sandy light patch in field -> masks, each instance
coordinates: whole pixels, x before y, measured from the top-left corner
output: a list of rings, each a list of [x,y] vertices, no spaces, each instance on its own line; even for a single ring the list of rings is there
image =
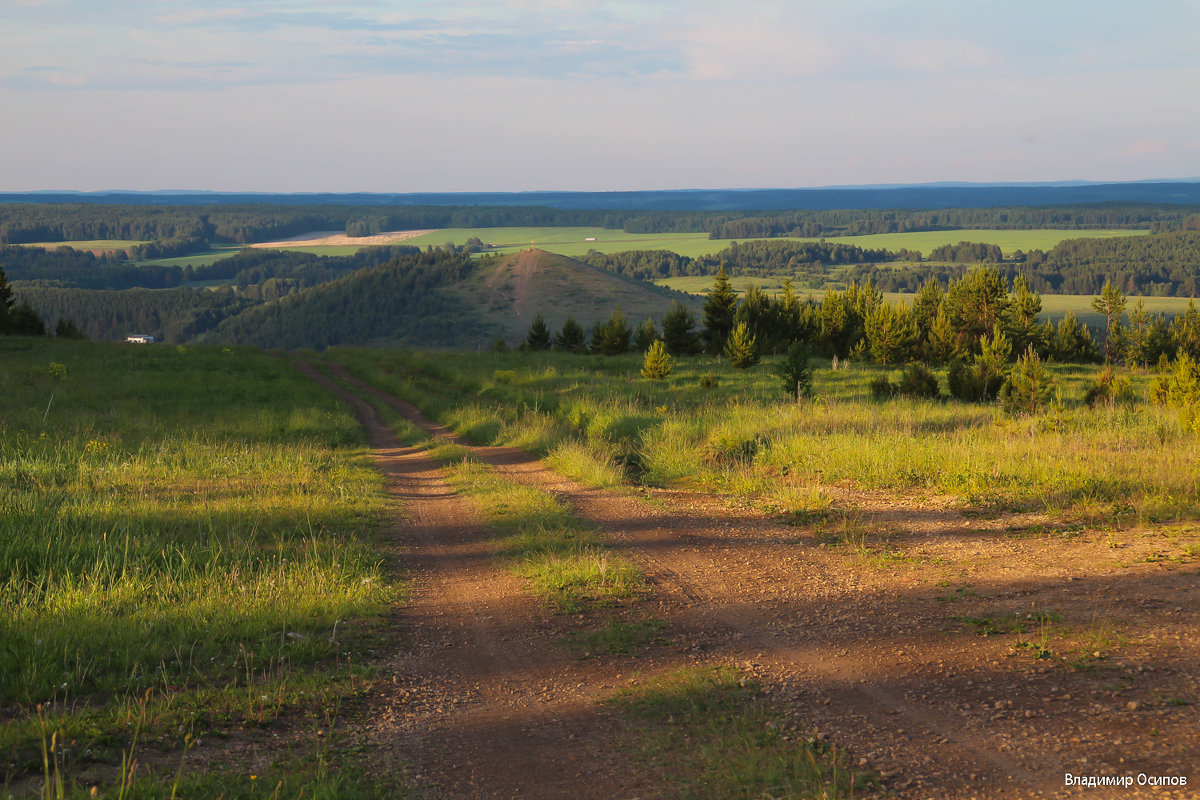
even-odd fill
[[[349,245],[374,246],[395,244],[433,232],[433,228],[426,230],[417,230],[395,231],[360,237],[350,237],[342,232],[334,231],[312,232],[288,239],[251,244],[251,248],[269,249],[317,246],[345,246]]]

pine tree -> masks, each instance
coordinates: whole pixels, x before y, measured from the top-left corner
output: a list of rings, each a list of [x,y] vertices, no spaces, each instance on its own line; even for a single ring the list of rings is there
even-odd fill
[[[1111,362],[1119,354],[1119,343],[1115,335],[1114,326],[1126,308],[1126,297],[1110,280],[1106,279],[1100,296],[1093,298],[1091,303],[1092,309],[1104,315],[1106,319],[1105,344],[1105,362]]]
[[[14,301],[13,291],[7,280],[5,273],[0,267],[0,335],[8,332],[9,318]]]
[[[555,337],[554,344],[556,349],[568,352],[581,352],[585,349],[586,341],[586,334],[583,328],[569,315],[564,322],[560,333]]]
[[[866,320],[865,328],[867,345],[871,358],[884,365],[906,361],[913,355],[919,335],[912,321],[908,309],[883,303],[870,313]]]
[[[1200,362],[1200,315],[1194,301],[1190,301],[1184,313],[1176,315],[1169,327],[1171,343],[1177,352],[1188,354],[1192,360]]]
[[[1054,387],[1054,379],[1031,345],[1019,359],[1002,388],[1000,396],[1006,411],[1013,413],[1026,413],[1033,415],[1049,401]]]
[[[674,302],[663,319],[663,339],[668,352],[674,356],[681,356],[693,354],[699,350],[699,342],[695,329],[695,317],[687,307]]]
[[[551,335],[543,317],[540,314],[535,316],[525,339],[524,343],[527,350],[534,351],[542,351],[549,350],[551,345]]]
[[[1073,312],[1068,311],[1060,322],[1056,330],[1053,348],[1055,360],[1064,363],[1091,363],[1099,360],[1099,354],[1089,329],[1081,324]]]
[[[629,352],[632,338],[632,330],[625,316],[619,308],[612,313],[607,321],[596,323],[593,329],[591,344],[591,351],[604,355],[619,355]]]
[[[759,359],[756,339],[750,332],[746,323],[742,322],[735,327],[726,342],[725,353],[729,359],[732,366],[739,369],[745,369],[758,363]]]
[[[663,340],[659,339],[654,341],[646,351],[641,372],[642,376],[650,380],[662,380],[668,376],[672,368],[672,359],[667,350]]]
[[[657,329],[652,318],[649,318],[639,327],[634,340],[636,352],[646,352],[659,337]]]
[[[722,263],[716,276],[714,285],[703,307],[703,334],[709,353],[720,354],[725,346],[726,340],[733,327],[733,322],[737,304],[737,297],[728,280]]]
[[[777,370],[784,391],[794,398],[811,395],[813,375],[811,366],[809,362],[810,353],[808,343],[799,341],[791,344]]]

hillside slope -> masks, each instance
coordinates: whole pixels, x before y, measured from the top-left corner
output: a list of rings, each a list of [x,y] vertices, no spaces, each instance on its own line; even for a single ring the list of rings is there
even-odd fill
[[[228,319],[202,337],[202,341],[280,349],[358,345],[473,348],[489,346],[500,336],[514,346],[524,337],[534,316],[541,313],[555,333],[569,314],[587,329],[619,307],[635,325],[651,315],[659,322],[674,299],[695,306],[694,297],[601,270],[563,256],[532,250],[505,257],[474,260],[464,254],[430,253],[399,258],[383,266],[360,270],[350,275],[248,309]]]
[[[659,323],[674,300],[696,308],[697,298],[638,280],[624,277],[583,263],[574,259],[536,249],[530,249],[487,264],[464,281],[445,290],[459,299],[464,307],[473,309],[473,316],[499,331],[511,344],[523,338],[535,315],[542,315],[552,331],[558,331],[567,317],[571,316],[587,330],[597,321],[605,319],[618,307],[635,326],[651,316]]]

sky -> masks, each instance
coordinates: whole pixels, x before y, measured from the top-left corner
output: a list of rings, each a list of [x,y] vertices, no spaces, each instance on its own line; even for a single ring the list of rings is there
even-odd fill
[[[588,0],[363,0],[347,3],[288,0],[3,0],[0,9],[0,190],[196,190],[286,192],[416,192],[801,187],[954,181],[1015,182],[1200,178],[1200,4],[1192,0],[1147,1],[791,0],[592,2]]]

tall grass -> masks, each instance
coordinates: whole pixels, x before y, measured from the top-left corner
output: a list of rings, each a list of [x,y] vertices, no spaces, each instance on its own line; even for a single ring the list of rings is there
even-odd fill
[[[363,631],[399,597],[399,587],[384,569],[374,538],[384,507],[381,480],[371,465],[355,419],[282,360],[249,350],[149,347],[0,339],[0,529],[0,751],[10,754],[19,773],[34,742],[33,716],[40,705],[50,725],[102,742],[119,741],[128,733],[121,719],[132,698],[150,697],[151,725],[185,724],[190,732],[220,723],[260,723],[287,709],[342,692],[348,663],[359,662]]]
[[[640,380],[636,356],[610,358],[559,354],[469,354],[339,351],[334,356],[387,390],[402,394],[459,431],[483,443],[512,444],[549,457],[555,466],[593,484],[612,484],[618,477],[657,486],[678,486],[733,494],[782,512],[790,510],[815,487],[833,484],[894,492],[951,495],[968,505],[1062,512],[1101,519],[1151,521],[1200,517],[1200,438],[1180,430],[1172,415],[1147,400],[1151,375],[1132,375],[1139,400],[1132,404],[1091,408],[1081,401],[1099,367],[1053,366],[1063,401],[1035,419],[1006,417],[998,407],[949,401],[873,400],[868,385],[872,377],[890,370],[862,365],[833,372],[817,361],[814,401],[789,402],[774,376],[771,361],[743,372],[708,357],[681,359],[667,381]],[[701,376],[714,375],[716,388],[702,389]]]

